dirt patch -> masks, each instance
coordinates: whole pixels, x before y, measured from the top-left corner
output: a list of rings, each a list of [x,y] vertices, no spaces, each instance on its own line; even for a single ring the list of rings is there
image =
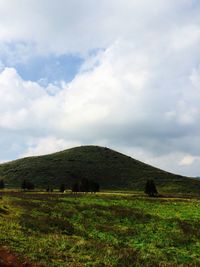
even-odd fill
[[[33,267],[34,265],[29,262],[25,260],[23,261],[19,259],[19,257],[10,251],[9,250],[8,248],[4,247],[0,247],[0,267]]]

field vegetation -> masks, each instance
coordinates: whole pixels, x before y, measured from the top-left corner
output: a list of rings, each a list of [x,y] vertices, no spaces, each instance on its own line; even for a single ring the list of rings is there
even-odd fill
[[[83,266],[100,267],[104,266],[109,267],[114,266],[118,267],[145,266],[189,266],[193,267],[200,266],[200,199],[170,198],[148,198],[141,194],[137,195],[132,193],[106,193],[88,194],[80,193],[76,194],[68,193],[5,192],[0,202],[0,243],[7,246],[22,257],[26,257],[37,266],[71,266],[76,267]]]

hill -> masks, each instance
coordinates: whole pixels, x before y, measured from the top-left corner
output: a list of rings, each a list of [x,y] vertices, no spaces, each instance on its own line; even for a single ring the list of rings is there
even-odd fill
[[[43,156],[33,157],[29,157],[5,163],[0,165],[0,177],[4,179],[9,186],[13,187],[21,185],[22,180],[26,179],[31,181],[38,187],[47,187],[47,185],[58,187],[61,183],[65,183],[70,188],[74,182],[83,178],[87,178],[99,182],[101,188],[110,189],[143,190],[146,179],[153,179],[160,190],[164,192],[189,193],[200,193],[200,181],[167,172],[151,166],[110,149],[96,146],[82,146]]]

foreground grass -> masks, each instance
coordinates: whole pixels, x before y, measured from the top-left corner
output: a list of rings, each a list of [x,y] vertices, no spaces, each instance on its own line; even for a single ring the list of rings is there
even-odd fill
[[[135,197],[129,194],[124,194],[73,195],[16,193],[12,195],[5,196],[0,201],[0,243],[7,245],[14,251],[44,266],[114,266],[118,267],[133,266],[200,266],[200,201],[187,199],[152,199]]]

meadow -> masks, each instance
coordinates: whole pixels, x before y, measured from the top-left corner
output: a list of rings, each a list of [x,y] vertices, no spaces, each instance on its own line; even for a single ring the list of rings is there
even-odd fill
[[[7,246],[21,257],[26,257],[36,266],[46,266],[50,267],[57,266],[77,267],[82,266],[100,267],[104,266],[108,267],[155,266],[200,266],[200,200],[187,198],[149,198],[142,195],[120,193],[76,194],[67,193],[63,194],[57,193],[37,193],[11,192],[4,193],[0,201],[0,244]]]

